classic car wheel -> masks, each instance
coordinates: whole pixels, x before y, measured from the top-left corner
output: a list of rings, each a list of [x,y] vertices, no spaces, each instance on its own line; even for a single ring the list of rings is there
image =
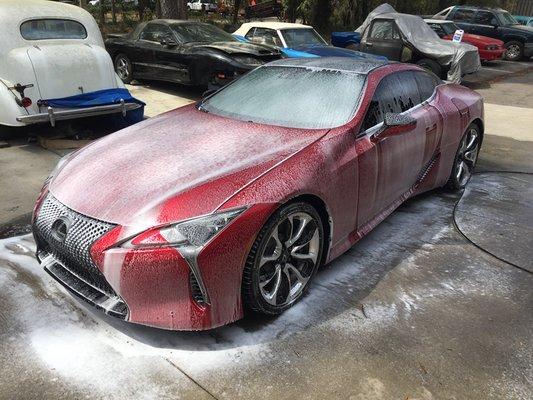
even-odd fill
[[[324,232],[322,220],[315,208],[305,203],[294,203],[283,207],[275,213],[261,230],[252,247],[245,266],[243,278],[243,298],[245,306],[254,311],[266,314],[279,314],[297,302],[305,292],[320,263],[324,244]]]
[[[115,70],[117,74],[124,83],[129,83],[133,80],[132,73],[132,68],[131,63],[128,57],[123,54],[119,54],[115,59]]]
[[[451,190],[459,190],[465,187],[472,175],[474,171],[477,160],[480,147],[480,142],[481,136],[479,128],[476,124],[471,124],[464,135],[459,145],[455,158],[451,174],[447,183],[446,187]]]
[[[523,55],[523,44],[517,41],[512,41],[505,43],[505,46],[506,50],[504,54],[505,55],[505,59],[511,61],[517,61],[521,59]]]
[[[441,78],[442,73],[442,69],[440,65],[436,62],[433,60],[429,59],[425,58],[427,59],[422,59],[417,62],[416,64],[429,71],[436,75],[437,77]]]

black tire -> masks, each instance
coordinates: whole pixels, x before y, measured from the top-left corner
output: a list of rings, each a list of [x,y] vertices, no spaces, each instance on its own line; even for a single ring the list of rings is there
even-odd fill
[[[481,144],[481,134],[480,129],[477,124],[473,123],[468,127],[461,140],[457,149],[449,179],[444,187],[450,191],[457,191],[463,189],[470,179],[474,172]],[[461,173],[462,168],[468,168],[465,172]],[[472,139],[472,135],[476,135],[472,143],[470,143]],[[470,152],[471,156],[467,156]]]
[[[274,213],[260,231],[253,245],[247,258],[243,274],[242,291],[244,308],[263,314],[274,315],[280,314],[301,299],[307,290],[321,262],[325,244],[323,222],[316,209],[307,203],[299,202],[287,204]],[[305,225],[301,219],[297,227],[305,227],[299,239],[287,248],[286,244],[293,239],[290,233],[288,239],[283,233],[283,226],[288,227],[292,234],[297,223],[290,224],[289,219],[292,215],[293,221],[304,214],[313,219]],[[294,298],[290,297],[292,290],[290,274],[287,270],[287,265],[297,269],[300,274],[306,281],[294,294]],[[301,246],[311,237],[303,249],[316,257],[315,261],[290,258],[291,248]],[[263,264],[260,264],[273,245],[277,248],[273,234],[276,229],[278,241],[282,248],[279,257]],[[274,291],[275,295],[269,303],[263,291],[268,290],[268,285],[264,281],[272,282],[274,286],[280,288]],[[292,271],[295,285],[302,283]],[[280,284],[272,281],[278,272]],[[266,276],[271,274],[263,269],[274,270],[270,279]],[[284,298],[286,293],[285,302],[271,303]],[[259,287],[262,280],[264,287]],[[277,254],[274,249],[273,254]]]
[[[518,41],[509,41],[504,44],[506,50],[504,54],[504,58],[509,61],[518,61],[522,59],[523,57],[524,47],[523,43],[522,43]]]
[[[120,78],[125,84],[130,84],[133,79],[133,73],[131,61],[129,59],[125,54],[121,53],[115,57],[114,61],[114,65],[115,71]]]
[[[436,61],[426,58],[422,59],[420,59],[416,64],[429,71],[436,75],[437,77],[442,78],[442,68]]]

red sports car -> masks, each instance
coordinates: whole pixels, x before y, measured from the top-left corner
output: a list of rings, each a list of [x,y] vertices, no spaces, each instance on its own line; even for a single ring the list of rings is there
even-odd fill
[[[260,67],[202,101],[152,118],[92,143],[61,162],[46,183],[35,206],[33,224],[38,257],[45,269],[70,291],[110,314],[135,323],[176,330],[197,330],[213,328],[240,319],[246,309],[267,314],[279,314],[302,298],[318,268],[346,251],[409,197],[442,186],[460,190],[473,172],[483,135],[483,102],[477,93],[456,84],[446,84],[417,66],[397,63],[365,62],[343,58],[283,59]]]
[[[504,42],[500,40],[484,36],[466,33],[463,34],[462,42],[470,44],[478,48],[479,56],[481,61],[491,61],[499,59],[502,59],[505,52]],[[455,31],[461,29],[453,21],[441,20],[425,19],[426,23],[436,32],[441,39],[452,41]]]

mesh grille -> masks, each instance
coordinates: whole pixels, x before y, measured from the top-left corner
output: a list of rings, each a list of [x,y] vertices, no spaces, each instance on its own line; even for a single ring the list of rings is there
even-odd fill
[[[65,265],[68,270],[89,284],[94,286],[110,296],[116,296],[115,292],[107,282],[92,260],[90,253],[90,248],[94,242],[112,229],[115,225],[110,224],[86,217],[68,208],[62,204],[49,193],[43,202],[33,226],[34,233],[38,248],[52,254]],[[64,241],[58,240],[52,230],[53,223],[60,218],[67,222],[68,228]]]

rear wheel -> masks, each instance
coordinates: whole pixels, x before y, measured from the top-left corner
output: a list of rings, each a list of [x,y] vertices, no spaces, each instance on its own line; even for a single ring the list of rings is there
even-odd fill
[[[454,191],[464,188],[470,179],[474,171],[478,156],[481,140],[481,135],[479,127],[475,124],[470,124],[459,145],[454,161],[451,174],[446,185],[447,189]]]
[[[506,50],[504,54],[505,59],[511,61],[519,61],[523,56],[523,45],[521,42],[515,41],[510,41],[504,44]]]
[[[324,231],[323,224],[319,215],[315,208],[306,203],[299,202],[284,206],[273,215],[261,230],[250,252],[244,269],[242,290],[244,305],[254,311],[270,315],[280,314],[299,300],[307,290],[310,282],[320,263],[324,246]]]
[[[436,61],[429,59],[425,58],[425,59],[418,60],[416,64],[429,71],[436,75],[437,77],[442,78],[442,68]]]
[[[131,62],[127,56],[123,54],[120,54],[115,57],[114,67],[115,65],[115,70],[117,74],[123,82],[127,84],[131,82],[133,79]]]

